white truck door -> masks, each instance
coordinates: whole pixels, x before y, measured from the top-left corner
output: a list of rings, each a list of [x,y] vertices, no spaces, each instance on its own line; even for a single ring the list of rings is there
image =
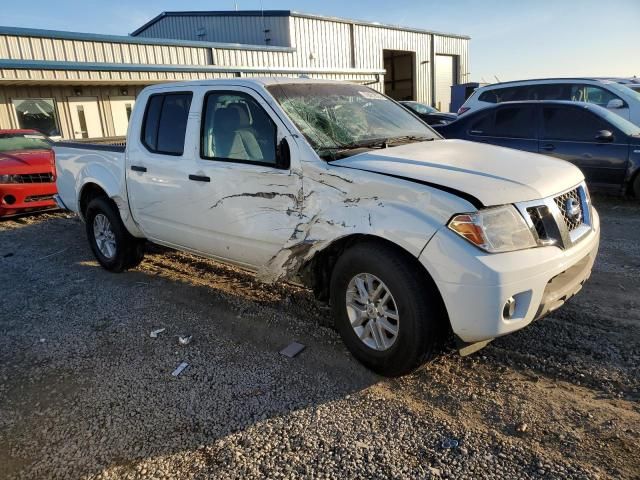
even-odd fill
[[[193,250],[251,267],[261,267],[278,252],[294,233],[302,220],[302,182],[296,145],[289,136],[291,167],[283,168],[277,164],[277,150],[282,137],[290,134],[269,105],[257,94],[247,87],[222,87],[204,90],[192,110],[200,110],[200,125],[192,156],[189,160],[190,169],[186,178],[190,183],[184,203],[181,217],[188,228],[189,247]]]
[[[148,97],[144,112],[137,112],[132,120],[134,127],[127,141],[127,165],[126,170],[128,198],[133,217],[147,238],[176,246],[188,246],[188,232],[185,227],[190,213],[186,202],[189,190],[194,187],[189,180],[187,172],[191,170],[192,155],[185,147],[185,139],[187,135],[188,120],[193,98],[193,92],[176,90],[153,94]],[[197,125],[191,135],[197,135]]]

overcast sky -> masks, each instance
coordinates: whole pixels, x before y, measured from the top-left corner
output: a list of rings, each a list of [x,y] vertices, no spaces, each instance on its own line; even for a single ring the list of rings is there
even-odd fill
[[[339,0],[310,1],[256,0],[221,1],[189,0],[111,0],[107,1],[69,0],[31,0],[23,2],[3,0],[0,25],[115,34],[127,34],[162,11],[195,10],[233,10],[237,3],[238,9],[285,9],[414,27],[468,35],[472,37],[470,46],[471,68],[469,79],[490,81],[551,76],[640,76],[639,30],[640,24],[640,0],[425,0]]]

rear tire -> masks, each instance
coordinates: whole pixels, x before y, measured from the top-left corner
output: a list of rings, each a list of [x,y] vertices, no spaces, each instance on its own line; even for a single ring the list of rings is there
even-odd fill
[[[633,195],[636,200],[640,201],[640,173],[637,173],[633,181],[631,188]]]
[[[100,197],[90,201],[85,212],[86,231],[89,243],[94,255],[100,264],[106,269],[113,272],[119,272],[136,267],[142,260],[144,256],[144,240],[134,237],[127,231],[113,202],[106,198]]]
[[[434,283],[409,255],[392,246],[376,242],[355,244],[339,258],[332,273],[331,284],[331,304],[336,326],[349,350],[358,360],[373,371],[386,376],[399,376],[410,372],[434,356],[443,342],[447,318],[443,303]],[[367,283],[370,288],[363,288]]]

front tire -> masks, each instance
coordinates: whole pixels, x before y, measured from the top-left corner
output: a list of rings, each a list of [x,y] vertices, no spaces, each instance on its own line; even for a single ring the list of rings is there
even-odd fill
[[[133,237],[126,229],[114,204],[109,200],[103,197],[92,199],[85,212],[86,231],[89,243],[94,255],[100,264],[106,269],[113,272],[117,272],[136,267],[142,260],[144,256],[144,240]]]
[[[442,344],[447,318],[441,298],[434,283],[409,255],[392,246],[379,242],[370,242],[353,245],[338,260],[333,271],[331,281],[331,304],[336,326],[349,350],[358,360],[373,371],[386,376],[399,376],[410,372],[432,357]]]

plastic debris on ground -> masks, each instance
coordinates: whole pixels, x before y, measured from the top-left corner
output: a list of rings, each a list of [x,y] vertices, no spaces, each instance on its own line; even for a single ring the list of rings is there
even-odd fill
[[[172,373],[171,375],[175,377],[176,377],[182,373],[188,366],[189,364],[186,362],[182,362]]]
[[[442,448],[447,449],[454,448],[458,447],[459,443],[459,441],[455,439],[446,439],[442,441],[441,446]]]
[[[161,329],[157,329],[150,332],[150,337],[153,338],[157,338],[159,334],[165,331],[167,329],[165,328],[159,328]]]
[[[187,345],[191,343],[193,336],[191,335],[187,336],[180,336],[178,337],[178,341],[180,345]]]
[[[306,347],[306,346],[300,343],[296,342],[292,342],[278,353],[289,358],[293,358],[302,352]]]

